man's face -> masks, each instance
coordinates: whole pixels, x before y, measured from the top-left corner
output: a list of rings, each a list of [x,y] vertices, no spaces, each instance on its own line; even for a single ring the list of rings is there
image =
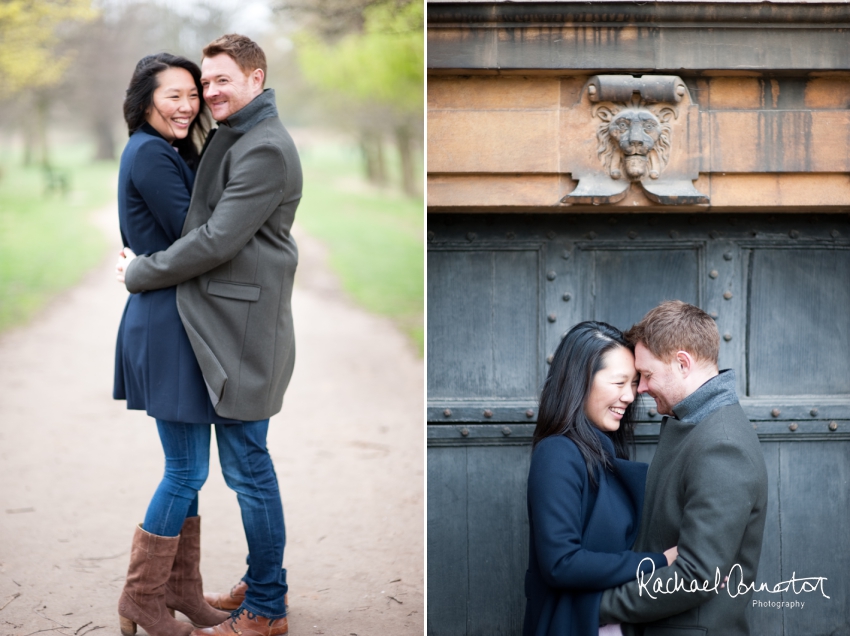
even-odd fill
[[[687,396],[684,379],[679,371],[679,362],[675,358],[670,362],[665,362],[655,357],[642,343],[638,343],[635,348],[635,366],[640,375],[640,380],[638,388],[638,393],[647,393],[655,399],[658,412],[664,415],[674,415],[672,408]]]
[[[201,67],[202,73],[201,80],[204,92],[204,98],[211,111],[213,118],[219,122],[224,121],[244,107],[262,92],[262,71],[257,70],[247,76],[229,55],[223,53],[212,57],[204,57]],[[257,77],[259,72],[259,82]]]

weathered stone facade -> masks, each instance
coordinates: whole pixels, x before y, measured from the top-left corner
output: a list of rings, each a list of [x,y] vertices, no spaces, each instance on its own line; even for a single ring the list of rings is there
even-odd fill
[[[806,601],[805,609],[751,609],[752,636],[850,635],[850,550],[840,538],[850,526],[850,354],[850,3],[789,1],[514,2],[433,0],[428,3],[428,320],[428,635],[515,635],[522,632],[528,527],[524,494],[539,391],[562,335],[581,320],[600,320],[625,330],[662,300],[677,298],[701,307],[715,319],[721,337],[719,365],[736,370],[741,404],[758,433],[768,470],[770,500],[757,582],[772,586],[796,576],[825,577],[828,596],[785,594],[782,599]],[[651,462],[660,427],[655,402],[644,396],[636,408],[636,459]],[[766,602],[780,597],[762,590],[755,598]]]
[[[688,129],[689,157],[698,176],[695,186],[711,203],[689,207],[675,206],[675,211],[750,211],[850,211],[850,67],[846,25],[850,22],[850,5],[822,3],[729,3],[715,2],[609,3],[436,3],[429,3],[428,150],[428,211],[514,211],[559,212],[568,206],[580,213],[584,204],[561,201],[576,188],[576,156],[595,152],[596,140],[586,134],[592,105],[586,90],[590,76],[602,73],[632,76],[663,74],[679,75],[687,86],[687,101],[695,106]],[[674,211],[647,197],[639,188],[631,188],[627,196],[607,206],[612,210]]]

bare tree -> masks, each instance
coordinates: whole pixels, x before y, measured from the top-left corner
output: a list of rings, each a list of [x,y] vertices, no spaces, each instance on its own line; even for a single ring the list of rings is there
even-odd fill
[[[363,10],[369,6],[376,4],[377,0],[279,0],[272,4],[273,10],[278,13],[283,14],[326,39],[334,40],[346,34],[361,31],[364,23]]]
[[[47,122],[86,129],[95,143],[95,159],[115,160],[118,141],[125,132],[122,105],[127,86],[137,62],[145,55],[163,51],[179,54],[200,62],[202,46],[225,32],[230,16],[220,8],[201,4],[190,14],[184,14],[160,3],[137,1],[106,4],[95,19],[85,24],[70,25],[65,29],[57,51],[71,61],[60,82],[52,86],[23,91],[17,98],[14,119],[23,132],[27,157],[47,159]]]

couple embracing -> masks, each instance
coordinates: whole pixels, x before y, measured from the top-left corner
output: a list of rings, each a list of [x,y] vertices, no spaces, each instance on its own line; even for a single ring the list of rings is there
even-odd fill
[[[114,398],[127,400],[127,408],[145,410],[156,422],[165,455],[165,473],[133,538],[128,575],[118,605],[122,635],[132,636],[139,625],[151,636],[227,635],[281,636],[287,633],[284,517],[276,474],[266,444],[269,418],[279,411],[293,368],[295,351],[290,301],[298,251],[289,231],[301,196],[302,178],[298,152],[277,114],[274,92],[264,88],[267,61],[261,48],[247,37],[231,33],[204,47],[201,67],[187,59],[165,53],[147,56],[137,64],[125,96],[124,114],[130,136],[120,162],[118,197],[120,226],[124,248],[117,266],[118,278],[131,292],[120,324],[116,352]],[[204,596],[200,572],[200,521],[197,494],[207,478],[212,425],[215,431],[224,480],[237,495],[249,551],[247,572],[229,594]],[[176,609],[188,617],[194,625],[172,618]],[[209,114],[220,125],[208,133]]]
[[[767,508],[767,473],[758,438],[737,400],[734,370],[718,370],[719,334],[712,318],[699,308],[679,301],[667,301],[655,308],[625,334],[605,323],[586,322],[576,325],[559,344],[541,395],[528,484],[528,510],[530,526],[529,565],[525,583],[526,607],[523,636],[747,636],[750,632],[745,612],[753,592],[737,593],[739,583],[752,584],[756,577]],[[663,417],[658,445],[651,466],[627,460],[633,437],[636,393],[649,393]]]

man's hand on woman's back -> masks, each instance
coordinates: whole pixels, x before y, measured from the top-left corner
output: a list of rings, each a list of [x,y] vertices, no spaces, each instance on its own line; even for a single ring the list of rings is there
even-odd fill
[[[125,247],[119,254],[119,258],[116,264],[116,277],[119,283],[125,283],[125,274],[130,262],[137,256],[135,254],[129,247]]]

